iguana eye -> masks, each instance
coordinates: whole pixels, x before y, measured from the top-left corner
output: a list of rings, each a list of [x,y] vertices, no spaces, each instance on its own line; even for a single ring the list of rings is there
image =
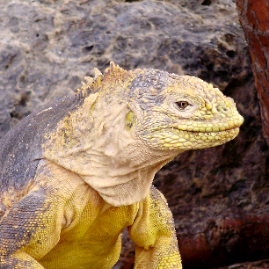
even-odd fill
[[[176,102],[176,104],[177,105],[179,109],[185,109],[188,105],[189,107],[189,103],[186,101],[180,101]]]

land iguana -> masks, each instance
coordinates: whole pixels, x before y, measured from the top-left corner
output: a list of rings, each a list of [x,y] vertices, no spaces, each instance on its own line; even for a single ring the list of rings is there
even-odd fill
[[[137,69],[133,71],[127,71],[112,63],[103,74],[95,68],[95,78],[87,77],[77,93],[49,104],[26,117],[5,135],[0,142],[0,268],[96,268],[101,269],[111,268],[118,260],[121,248],[121,233],[126,226],[135,245],[135,268],[182,268],[172,215],[162,194],[152,186],[154,175],[163,166],[183,151],[201,149],[220,145],[235,138],[243,121],[236,108],[234,101],[209,84],[197,78],[189,76],[181,76],[153,69]]]

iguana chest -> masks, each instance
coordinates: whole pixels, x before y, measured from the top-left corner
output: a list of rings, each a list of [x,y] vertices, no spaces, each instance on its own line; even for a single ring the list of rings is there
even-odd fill
[[[138,204],[121,207],[102,207],[94,205],[89,197],[89,200],[80,214],[77,214],[77,220],[75,218],[69,228],[63,229],[59,243],[45,256],[39,261],[45,268],[100,268],[110,268],[115,264],[119,257],[121,249],[121,233],[123,229],[133,224],[138,208]]]

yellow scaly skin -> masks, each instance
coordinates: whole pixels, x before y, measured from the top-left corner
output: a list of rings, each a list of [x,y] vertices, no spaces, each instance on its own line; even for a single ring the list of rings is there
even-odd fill
[[[183,151],[206,148],[223,144],[235,138],[243,121],[232,99],[224,96],[219,90],[197,78],[186,76],[179,76],[158,70],[142,69],[126,71],[112,63],[103,76],[97,69],[94,79],[86,76],[86,81],[76,96],[60,100],[45,107],[26,118],[5,136],[0,142],[3,146],[0,152],[0,181],[1,185],[0,198],[0,269],[11,268],[111,268],[117,262],[121,248],[121,231],[127,227],[135,246],[135,268],[161,269],[172,268],[182,269],[172,215],[162,194],[152,186],[153,177],[161,167]]]

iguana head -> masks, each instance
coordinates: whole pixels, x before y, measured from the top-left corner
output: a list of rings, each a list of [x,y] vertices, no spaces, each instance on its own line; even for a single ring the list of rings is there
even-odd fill
[[[110,68],[105,71],[104,76],[97,72],[96,80],[100,81],[93,86],[101,93],[102,91],[109,104],[112,99],[116,99],[120,103],[126,103],[129,109],[125,111],[125,129],[136,134],[150,148],[161,150],[171,150],[180,151],[200,149],[220,145],[229,141],[236,137],[243,122],[243,118],[238,112],[235,104],[232,98],[224,96],[220,90],[205,82],[198,78],[189,76],[180,76],[166,72],[152,69],[138,69],[134,71],[126,71],[112,63]],[[109,85],[114,87],[106,88]]]
[[[243,122],[243,118],[237,111],[236,106],[232,98],[224,96],[220,90],[205,82],[198,78],[189,76],[179,76],[162,71],[156,70],[138,70],[134,79],[130,87],[131,91],[130,105],[131,111],[126,118],[127,126],[131,119],[134,123],[134,128],[149,147],[165,150],[178,150],[182,151],[206,148],[216,146],[228,142],[236,137]]]

